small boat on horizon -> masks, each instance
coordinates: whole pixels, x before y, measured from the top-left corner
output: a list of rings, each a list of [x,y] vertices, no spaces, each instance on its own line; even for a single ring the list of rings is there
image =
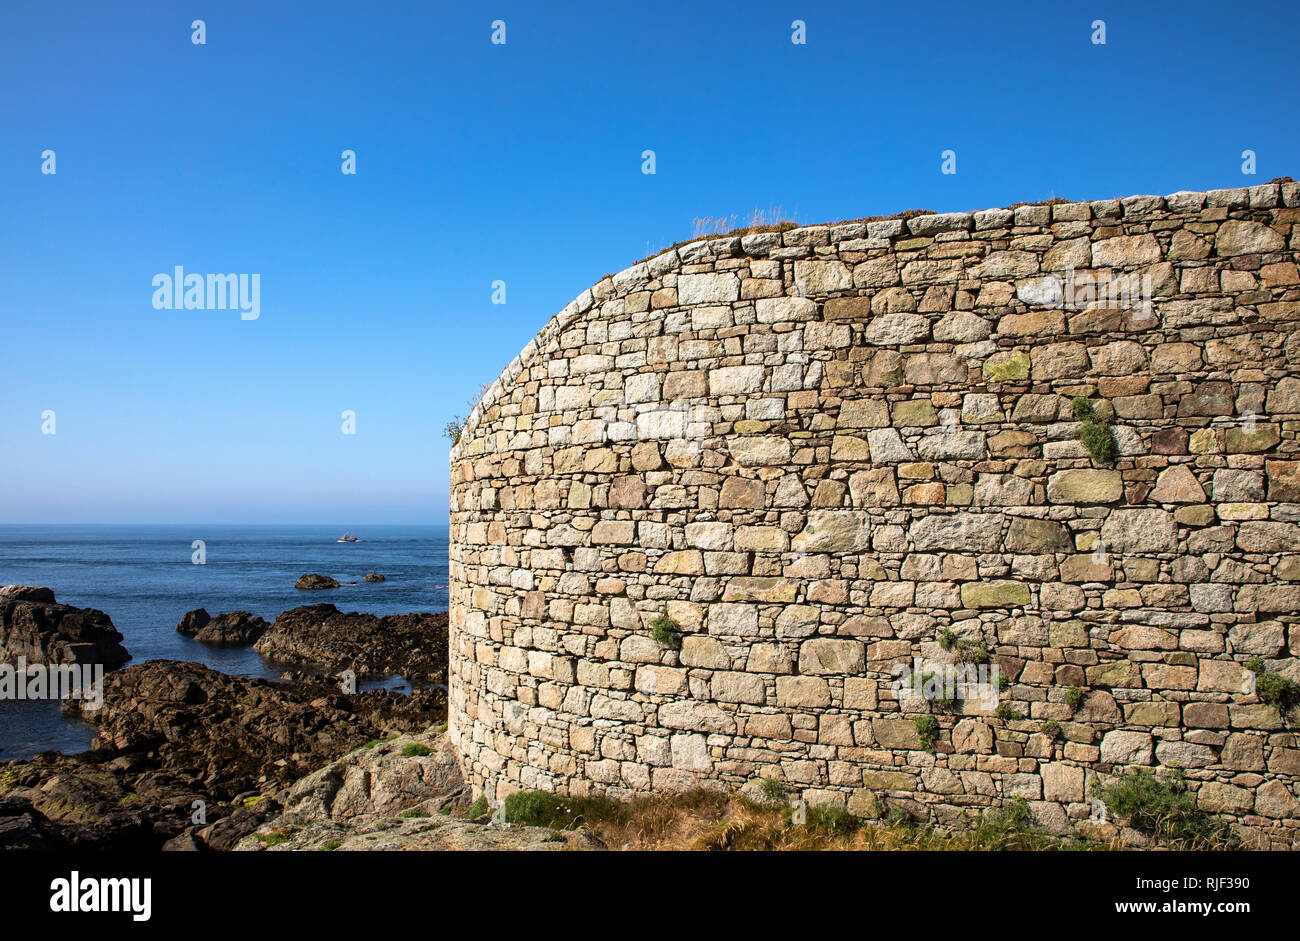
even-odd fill
[[[336,541],[339,543],[350,543],[359,541],[357,537],[353,533],[347,532]]]

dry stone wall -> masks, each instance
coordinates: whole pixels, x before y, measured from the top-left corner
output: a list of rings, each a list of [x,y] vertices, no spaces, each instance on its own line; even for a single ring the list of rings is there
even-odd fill
[[[815,226],[688,243],[598,282],[550,321],[489,390],[451,453],[451,731],[470,781],[494,800],[520,787],[624,796],[700,785],[737,788],[763,775],[785,781],[793,796],[871,816],[891,806],[945,824],[1018,796],[1044,825],[1063,832],[1095,815],[1095,783],[1133,766],[1180,770],[1202,807],[1229,816],[1256,845],[1292,845],[1300,825],[1300,736],[1255,692],[1247,662],[1300,681],[1300,185],[1286,181],[1256,187]],[[1087,397],[1116,446],[1112,461],[1096,460],[1077,437],[1076,397]],[[651,622],[665,611],[683,635],[680,650],[651,638]],[[935,686],[961,667],[966,688]]]

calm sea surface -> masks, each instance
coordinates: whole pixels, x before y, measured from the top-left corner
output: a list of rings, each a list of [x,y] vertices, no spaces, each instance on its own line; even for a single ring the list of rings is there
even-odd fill
[[[200,662],[229,674],[278,678],[279,672],[250,648],[213,648],[178,634],[174,628],[185,612],[202,606],[211,614],[244,609],[269,620],[297,605],[329,601],[343,611],[361,611],[378,615],[447,609],[448,531],[446,526],[372,526],[355,529],[359,543],[337,543],[346,526],[83,525],[73,526],[0,525],[0,585],[20,584],[50,587],[60,603],[101,609],[111,617],[135,663],[160,658]],[[57,703],[0,701],[0,761],[25,757],[50,749],[71,753],[86,749],[95,732],[89,724],[62,717]],[[311,592],[292,587],[299,575],[312,571],[349,583],[337,589]],[[194,540],[205,542],[206,564],[193,564]],[[384,583],[365,583],[361,578],[372,570],[387,576]]]

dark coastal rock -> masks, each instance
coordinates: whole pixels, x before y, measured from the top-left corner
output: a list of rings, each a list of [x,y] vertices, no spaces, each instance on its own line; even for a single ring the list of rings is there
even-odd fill
[[[180,633],[187,636],[196,636],[211,620],[211,616],[203,607],[188,612],[183,616],[175,629]]]
[[[162,769],[186,773],[205,786],[229,794],[256,789],[262,777],[283,783],[313,770],[323,759],[367,741],[391,723],[421,727],[436,718],[445,696],[439,689],[411,697],[378,691],[349,696],[325,681],[289,685],[258,679],[230,676],[198,664],[158,660],[106,676],[103,707],[98,712],[82,711],[99,726],[96,747],[131,754],[154,753]]]
[[[303,574],[297,581],[294,587],[297,589],[308,590],[316,590],[337,588],[341,585],[337,580],[331,577],[318,574]]]
[[[123,635],[117,631],[108,615],[100,610],[57,604],[50,589],[27,586],[8,586],[0,590],[0,662],[13,663],[21,656],[30,664],[102,664],[107,667],[116,667],[130,660],[130,655],[122,645]]]
[[[377,583],[386,581],[386,576],[376,572],[370,572],[363,577],[366,582],[372,582]]]
[[[21,850],[50,850],[66,848],[67,844],[60,834],[57,826],[53,824],[26,799],[12,796],[0,796],[0,849]]]
[[[4,809],[0,809],[0,850],[23,848],[34,835],[45,840],[49,848],[153,850],[186,824],[193,801],[205,798],[203,794],[175,776],[155,772],[130,772],[131,761],[115,761],[110,754],[87,753],[82,756],[66,756],[48,751],[29,760],[0,764],[0,805],[31,808],[12,817],[6,825]]]
[[[247,645],[256,642],[270,625],[262,618],[245,611],[226,612],[215,617],[210,617],[204,608],[186,613],[177,627],[177,631],[192,637],[199,642],[216,645]]]
[[[43,587],[14,585],[0,587],[0,602],[10,600],[35,602],[52,604],[56,603],[55,595],[51,589]]]
[[[436,683],[445,685],[447,681],[447,612],[426,612],[383,616],[355,612],[343,613],[330,603],[298,607],[282,613],[254,645],[256,651],[271,659],[320,665],[334,671],[349,669],[364,678],[397,674],[416,684]]]
[[[357,747],[390,734],[422,730],[446,718],[446,692],[434,687],[406,696],[382,690],[344,696],[335,685],[318,680],[292,685],[222,674],[199,664],[151,661],[105,676],[103,708],[82,714],[100,727],[92,750],[82,755],[43,754],[27,761],[0,762],[0,800],[28,802],[3,804],[12,812],[0,811],[0,847],[26,845],[40,837],[72,847],[157,850],[170,843],[173,850],[198,842],[209,848],[229,848],[280,811],[280,797],[294,781]],[[194,801],[204,802],[206,821],[194,822]]]

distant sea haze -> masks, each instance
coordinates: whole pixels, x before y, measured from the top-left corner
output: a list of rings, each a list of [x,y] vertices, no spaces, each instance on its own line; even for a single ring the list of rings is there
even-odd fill
[[[183,613],[202,606],[211,614],[242,609],[269,620],[295,606],[328,601],[343,611],[361,611],[379,615],[447,609],[448,526],[324,524],[320,525],[0,525],[0,585],[19,584],[49,587],[60,603],[101,609],[111,617],[135,663],[153,659],[196,661],[230,674],[279,678],[279,670],[248,647],[225,648],[205,646],[174,630]],[[56,702],[0,701],[0,761],[30,756],[46,749],[75,753],[88,747],[95,730],[79,720],[63,718]],[[346,584],[337,589],[304,592],[292,586],[303,573],[327,574]],[[362,576],[373,571],[385,575],[385,582],[365,583]],[[360,540],[349,544],[336,541],[347,531]]]

